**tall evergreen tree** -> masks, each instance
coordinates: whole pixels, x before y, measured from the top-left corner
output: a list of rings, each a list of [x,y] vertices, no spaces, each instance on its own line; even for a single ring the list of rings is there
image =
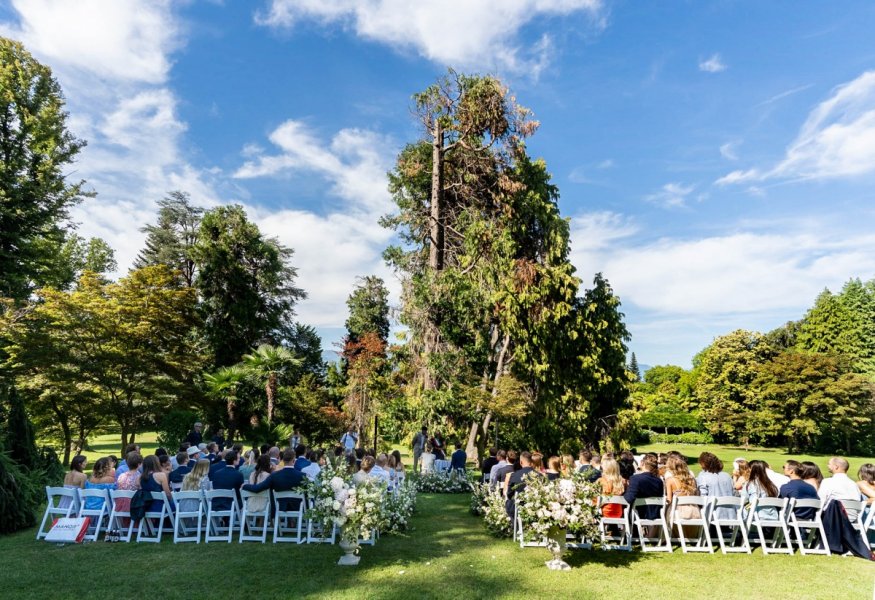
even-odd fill
[[[0,295],[22,301],[26,299],[34,289],[48,283],[43,279],[65,238],[64,224],[68,209],[89,194],[83,193],[83,182],[72,183],[67,181],[66,174],[84,143],[68,130],[63,94],[50,69],[36,61],[19,42],[0,38],[0,178]]]
[[[635,382],[640,382],[642,378],[636,355],[632,352],[629,364],[629,370],[632,374]]]
[[[346,301],[350,313],[346,321],[346,327],[349,340],[357,342],[365,333],[374,333],[385,342],[388,338],[390,324],[389,318],[388,292],[382,279],[376,276],[367,276],[358,278],[354,289]]]
[[[35,441],[33,426],[27,414],[23,400],[19,395],[14,386],[10,386],[6,392],[7,402],[9,407],[4,446],[15,462],[28,470],[33,469],[39,462],[38,453]]]
[[[159,210],[157,224],[144,226],[141,231],[147,234],[145,246],[135,261],[135,268],[160,264],[164,264],[179,272],[181,284],[191,288],[195,283],[196,268],[192,249],[198,240],[200,221],[204,209],[191,205],[189,193],[181,191],[172,191],[164,198],[158,201]]]

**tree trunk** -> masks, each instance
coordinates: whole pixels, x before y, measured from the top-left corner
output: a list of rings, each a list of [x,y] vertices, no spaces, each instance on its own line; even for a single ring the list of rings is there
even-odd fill
[[[72,441],[72,436],[68,422],[62,420],[59,424],[61,425],[64,441],[64,449],[63,464],[69,467]]]
[[[236,410],[235,399],[233,396],[229,396],[226,403],[226,410],[228,418],[228,439],[234,440],[236,435]]]
[[[120,422],[121,428],[121,441],[120,460],[124,459],[124,452],[129,443],[129,433],[126,424]]]
[[[497,396],[497,385],[504,371],[510,340],[509,334],[505,334],[497,360],[496,371],[493,383],[492,396]],[[475,419],[470,429],[466,448],[466,452],[469,460],[479,461],[481,445],[476,443],[478,430],[480,426]],[[493,415],[490,409],[484,417],[482,428],[484,440],[488,435],[488,428]],[[485,442],[482,446],[485,447]]]
[[[267,407],[266,418],[269,425],[272,423],[272,418],[274,410],[274,402],[277,384],[277,377],[275,373],[271,373],[268,377],[266,388],[267,402]]]
[[[443,132],[438,118],[435,118],[433,132],[432,183],[430,201],[429,230],[429,268],[436,274],[444,269],[444,247],[445,243],[443,205]],[[424,360],[422,377],[424,390],[433,390],[437,388],[437,383],[429,363],[429,357],[436,352],[439,340],[438,323],[429,315],[423,338],[423,356]]]

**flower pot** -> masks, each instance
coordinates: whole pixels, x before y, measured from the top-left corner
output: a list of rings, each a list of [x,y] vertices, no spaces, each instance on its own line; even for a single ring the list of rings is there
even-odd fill
[[[549,529],[545,540],[547,549],[551,552],[553,558],[545,563],[549,570],[569,570],[572,568],[560,558],[566,547],[566,530],[558,527],[554,526]]]
[[[339,544],[341,548],[344,552],[344,556],[340,558],[337,564],[345,566],[354,566],[359,564],[360,558],[357,554],[357,550],[359,549],[359,545],[357,541],[352,541],[347,539],[342,534]]]

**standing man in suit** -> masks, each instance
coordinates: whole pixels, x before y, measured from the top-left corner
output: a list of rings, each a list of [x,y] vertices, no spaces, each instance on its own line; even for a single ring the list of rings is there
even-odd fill
[[[455,445],[455,450],[451,456],[450,470],[456,470],[465,472],[466,468],[467,456],[466,452],[462,448],[462,443],[457,441]]]
[[[224,467],[210,474],[210,479],[212,483],[213,489],[218,489],[235,490],[237,495],[238,507],[241,502],[239,491],[244,482],[243,475],[238,471],[236,467],[238,456],[234,450],[228,450],[225,455]],[[216,510],[229,510],[232,502],[228,499],[217,499],[213,501],[213,508]]]
[[[427,427],[423,426],[420,432],[415,434],[412,441],[413,459],[413,473],[419,473],[418,463],[428,441]]]
[[[192,446],[197,447],[203,441],[202,434],[202,424],[203,423],[199,422],[194,423],[192,431],[188,434],[185,440],[187,442]]]
[[[296,457],[295,453],[292,449],[287,449],[283,452],[282,459],[285,466],[282,468],[273,472],[259,484],[246,484],[241,488],[254,493],[258,493],[268,489],[276,491],[291,491],[305,485],[307,480],[306,476],[300,471],[294,468]],[[300,504],[300,500],[296,499],[282,500],[280,504],[280,510],[297,510]]]

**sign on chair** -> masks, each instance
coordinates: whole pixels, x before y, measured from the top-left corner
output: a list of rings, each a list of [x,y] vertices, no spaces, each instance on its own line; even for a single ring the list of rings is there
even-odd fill
[[[56,543],[81,543],[86,535],[90,522],[90,517],[82,517],[80,518],[63,518],[55,519],[51,529],[45,537],[45,541]]]

